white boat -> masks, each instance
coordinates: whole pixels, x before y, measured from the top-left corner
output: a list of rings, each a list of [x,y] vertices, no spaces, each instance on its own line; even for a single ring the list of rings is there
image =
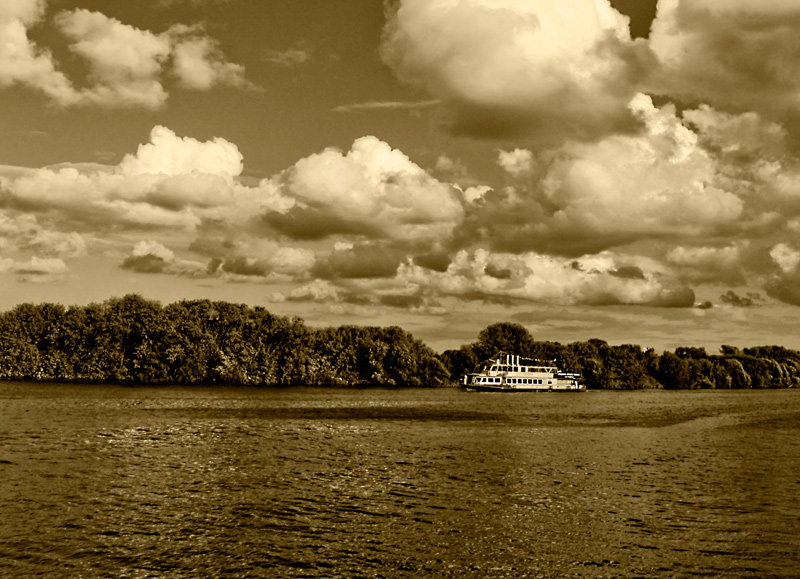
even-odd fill
[[[540,391],[545,392],[581,392],[586,390],[585,385],[580,384],[580,374],[563,371],[553,363],[546,364],[536,360],[508,354],[500,353],[482,364],[480,371],[471,373],[462,377],[461,387],[468,390],[479,391],[526,392]]]

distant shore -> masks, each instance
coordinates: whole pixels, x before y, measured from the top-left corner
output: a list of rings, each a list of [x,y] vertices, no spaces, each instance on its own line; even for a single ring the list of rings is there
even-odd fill
[[[376,387],[455,387],[461,376],[476,369],[486,358],[500,352],[557,362],[562,369],[579,373],[588,390],[679,389],[741,389],[794,388],[800,386],[800,353],[776,345],[740,349],[723,345],[719,354],[708,354],[703,348],[685,347],[659,354],[636,345],[611,345],[600,339],[564,344],[536,340],[523,325],[505,322],[490,325],[479,334],[477,341],[439,354],[400,327],[345,326],[310,330],[301,319],[275,316],[263,308],[210,300],[185,300],[165,306],[134,294],[96,304],[66,307],[60,304],[22,304],[0,315],[0,380],[85,384],[164,385],[288,387],[296,385],[353,388]]]

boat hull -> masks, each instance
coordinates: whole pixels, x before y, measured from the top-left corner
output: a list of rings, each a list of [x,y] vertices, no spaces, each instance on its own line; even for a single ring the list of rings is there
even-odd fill
[[[533,392],[548,393],[576,393],[585,392],[585,388],[570,388],[572,389],[560,388],[524,387],[520,388],[500,387],[492,386],[474,385],[470,384],[461,386],[461,390],[476,392],[485,392],[520,393],[525,392],[529,393]]]

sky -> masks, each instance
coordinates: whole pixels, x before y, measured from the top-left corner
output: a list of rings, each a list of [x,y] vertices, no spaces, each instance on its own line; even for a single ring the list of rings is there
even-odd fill
[[[439,352],[471,342],[492,322],[522,323],[537,340],[567,343],[595,338],[654,349],[771,345],[800,349],[800,39],[800,5],[794,0],[117,0],[4,0],[0,6],[0,311],[24,302],[82,305],[132,293],[167,304],[184,299],[222,300],[265,307],[275,314],[300,317],[310,326],[399,325]]]

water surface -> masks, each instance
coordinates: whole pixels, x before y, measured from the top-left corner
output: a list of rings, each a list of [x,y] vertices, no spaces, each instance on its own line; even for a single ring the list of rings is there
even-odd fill
[[[80,386],[0,383],[0,569],[6,576],[143,577],[798,577],[800,541],[800,391],[590,392],[579,394],[469,393],[451,390],[358,390]]]

